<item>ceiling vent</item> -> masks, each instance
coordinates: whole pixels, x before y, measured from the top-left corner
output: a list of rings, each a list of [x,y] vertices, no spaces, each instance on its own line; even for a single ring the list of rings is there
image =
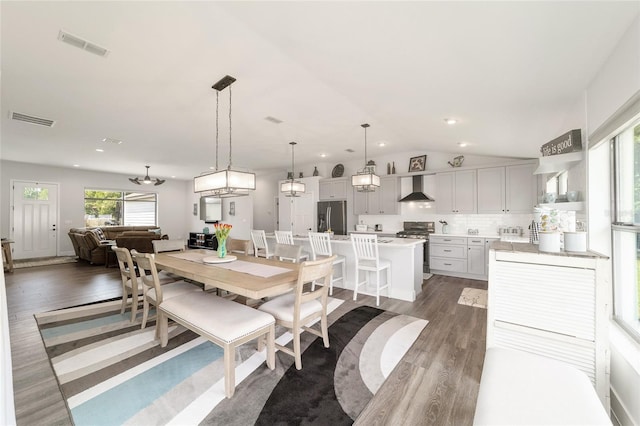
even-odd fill
[[[344,150],[347,152],[352,153],[356,152],[352,149],[350,148],[349,148]]]
[[[10,112],[10,118],[13,120],[25,122],[42,126],[49,127],[54,127],[55,121],[53,120],[32,116],[15,112]]]
[[[113,144],[118,145],[122,144],[122,140],[115,139],[113,138],[107,138],[109,137],[101,139],[103,142]]]
[[[58,40],[91,53],[95,54],[102,57],[106,57],[109,53],[107,49],[76,36],[60,30],[58,36]]]

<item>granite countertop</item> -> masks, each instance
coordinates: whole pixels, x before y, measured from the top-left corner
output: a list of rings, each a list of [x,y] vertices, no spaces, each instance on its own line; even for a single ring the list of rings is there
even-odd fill
[[[587,257],[592,258],[607,258],[609,257],[593,251],[579,252],[569,252],[565,251],[555,252],[548,252],[540,251],[538,245],[529,243],[522,243],[502,241],[496,241],[491,243],[490,249],[493,249],[497,251],[503,251],[525,253],[539,254],[557,256]]]
[[[440,236],[461,237],[467,237],[476,238],[474,237],[483,238],[491,238],[500,239],[500,236],[496,234],[478,234],[456,233],[445,233],[447,234],[439,233],[433,233],[429,235],[436,236]]]

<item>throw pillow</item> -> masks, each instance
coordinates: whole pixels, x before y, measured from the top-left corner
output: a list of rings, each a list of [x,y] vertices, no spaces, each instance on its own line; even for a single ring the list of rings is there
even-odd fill
[[[95,232],[97,236],[100,241],[103,241],[107,239],[105,235],[103,230],[101,228],[97,228],[96,227]]]
[[[161,229],[159,228],[155,228],[157,229],[150,229],[147,231],[152,232],[158,235],[161,235]]]

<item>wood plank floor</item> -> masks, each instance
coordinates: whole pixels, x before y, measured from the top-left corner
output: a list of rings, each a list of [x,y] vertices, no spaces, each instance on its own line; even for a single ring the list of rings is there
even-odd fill
[[[484,355],[486,328],[486,310],[456,304],[463,287],[486,288],[487,282],[446,277],[436,275],[423,284],[423,290],[414,303],[398,301],[382,298],[380,308],[429,320],[429,324],[355,423],[363,425],[468,425],[472,423]],[[117,269],[78,263],[21,269],[5,274],[12,353],[16,415],[18,425],[52,424],[63,425],[72,423],[49,362],[33,316],[38,313],[121,296],[119,273]],[[351,299],[352,291],[335,289],[334,297]],[[375,298],[359,295],[358,303],[375,306]]]

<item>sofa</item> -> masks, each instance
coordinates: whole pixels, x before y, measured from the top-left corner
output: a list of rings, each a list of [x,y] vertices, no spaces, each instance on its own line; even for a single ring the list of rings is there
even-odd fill
[[[153,252],[153,246],[152,241],[158,239],[167,239],[169,236],[161,234],[161,230],[156,226],[102,226],[104,227],[84,228],[71,228],[68,233],[76,254],[79,259],[85,260],[92,264],[105,264],[107,252],[114,241],[117,246],[136,250],[140,252]]]

